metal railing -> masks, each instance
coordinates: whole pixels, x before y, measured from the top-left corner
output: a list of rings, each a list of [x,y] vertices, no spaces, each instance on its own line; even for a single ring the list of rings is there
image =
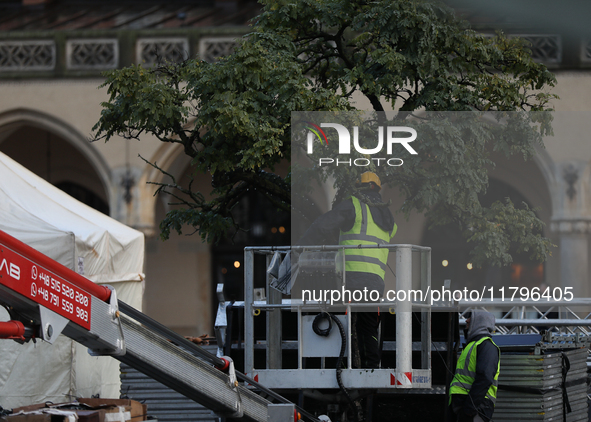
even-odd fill
[[[311,300],[283,299],[281,293],[270,287],[270,277],[266,275],[266,299],[262,301],[255,301],[254,284],[254,260],[255,254],[265,255],[268,266],[273,255],[277,252],[284,254],[292,250],[301,251],[340,251],[346,249],[373,248],[386,248],[395,253],[396,257],[395,273],[397,290],[411,291],[413,276],[412,269],[413,252],[420,253],[420,289],[425,293],[431,286],[431,248],[418,246],[389,244],[385,245],[331,246],[266,247],[245,247],[244,328],[245,372],[250,375],[268,370],[278,370],[282,368],[281,311],[297,311],[298,329],[298,370],[303,369],[302,320],[304,312],[320,312],[326,309],[326,303]],[[417,379],[429,379],[420,388],[431,387],[431,307],[427,300],[416,304],[409,299],[390,302],[380,302],[379,307],[396,313],[396,379],[401,379],[407,376],[410,382],[398,384],[396,388],[419,388],[419,384],[414,383],[408,374],[421,372]],[[261,311],[266,312],[266,369],[255,368],[254,361],[255,340],[254,333],[254,316]],[[421,311],[421,368],[412,369],[412,310]],[[346,321],[346,338],[351,339],[351,314],[356,308],[369,306],[362,303],[342,303]],[[353,369],[351,342],[347,340],[346,345],[347,371]],[[345,282],[344,259],[343,261],[343,286]]]

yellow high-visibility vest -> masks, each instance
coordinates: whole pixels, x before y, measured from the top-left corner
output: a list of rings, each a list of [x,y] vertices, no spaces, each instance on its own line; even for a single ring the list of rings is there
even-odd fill
[[[451,383],[449,392],[450,396],[450,404],[452,394],[463,394],[467,395],[471,389],[475,379],[477,360],[477,347],[483,342],[488,340],[492,342],[499,352],[499,359],[496,372],[493,383],[489,388],[486,394],[486,398],[490,399],[495,404],[497,396],[498,379],[500,371],[500,350],[491,337],[484,337],[476,341],[470,342],[463,350],[457,363],[455,375]]]
[[[368,205],[359,201],[357,197],[351,197],[355,211],[355,222],[352,228],[346,232],[340,231],[339,245],[363,245],[388,244],[397,231],[397,225],[394,224],[392,231],[388,232],[382,229],[374,222],[370,209]],[[362,248],[358,249],[345,249],[346,271],[361,272],[375,274],[384,279],[387,263],[388,253],[388,249],[384,248]]]

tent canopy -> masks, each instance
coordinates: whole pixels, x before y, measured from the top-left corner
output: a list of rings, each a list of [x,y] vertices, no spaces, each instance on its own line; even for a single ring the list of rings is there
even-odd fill
[[[119,299],[140,310],[143,292],[144,237],[142,233],[127,226],[76,200],[28,170],[4,154],[0,153],[0,229],[96,283],[109,284],[115,287]],[[118,362],[110,357],[91,357],[85,348],[62,335],[53,345],[28,343],[21,345],[9,340],[0,341],[0,406],[7,408],[50,401],[57,402],[94,395],[106,398],[118,398],[120,385]],[[0,319],[8,319],[6,312]]]
[[[76,200],[28,170],[0,152],[0,229],[17,238],[75,271],[81,273],[93,281],[99,283],[108,283],[126,281],[139,281],[143,278],[144,238],[142,233],[127,226]]]

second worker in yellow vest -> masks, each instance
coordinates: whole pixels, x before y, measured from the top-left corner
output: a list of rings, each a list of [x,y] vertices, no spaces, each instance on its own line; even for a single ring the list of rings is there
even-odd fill
[[[466,319],[467,325],[465,332],[466,345],[458,360],[454,377],[450,385],[450,404],[454,417],[451,421],[466,422],[472,422],[489,421],[492,417],[497,395],[498,379],[500,371],[500,350],[493,340],[491,336],[495,326],[495,317],[487,311],[476,310]]]

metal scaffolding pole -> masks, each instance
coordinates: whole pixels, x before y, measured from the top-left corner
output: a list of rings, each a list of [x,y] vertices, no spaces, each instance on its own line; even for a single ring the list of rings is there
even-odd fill
[[[412,388],[412,303],[406,294],[403,300],[397,300],[396,313],[396,342],[397,346],[396,355],[396,378],[402,388]],[[396,251],[396,285],[397,293],[402,292],[408,293],[412,287],[412,245],[400,245]],[[402,297],[402,293],[398,297]]]

